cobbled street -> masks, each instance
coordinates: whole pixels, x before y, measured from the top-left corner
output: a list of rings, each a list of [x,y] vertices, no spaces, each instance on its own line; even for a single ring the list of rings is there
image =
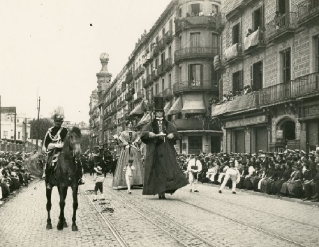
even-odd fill
[[[65,208],[68,227],[59,232],[56,228],[59,211],[59,201],[57,189],[53,190],[53,204],[51,214],[53,230],[46,230],[46,201],[44,183],[35,181],[28,187],[23,189],[14,197],[9,200],[0,207],[0,246],[117,246],[240,246],[318,246],[319,240],[319,207],[314,203],[301,203],[300,200],[288,199],[283,200],[250,192],[239,191],[236,195],[231,194],[230,190],[224,190],[223,194],[218,194],[218,186],[198,185],[200,193],[190,193],[187,186],[176,192],[173,196],[167,195],[167,200],[160,200],[155,196],[142,196],[142,189],[134,189],[131,195],[127,194],[125,190],[111,190],[112,177],[108,176],[104,182],[105,200],[93,201],[92,190],[94,186],[93,176],[85,175],[86,184],[80,187],[79,196],[79,207],[77,215],[77,224],[80,230],[76,232],[71,231],[72,206],[71,189],[69,189]]]

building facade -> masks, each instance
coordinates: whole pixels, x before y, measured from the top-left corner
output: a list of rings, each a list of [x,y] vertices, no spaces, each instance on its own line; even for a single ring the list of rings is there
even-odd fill
[[[123,68],[113,81],[107,83],[99,102],[100,115],[103,119],[103,128],[100,132],[104,139],[100,141],[105,145],[111,145],[114,136],[120,133],[125,127],[125,120],[131,119],[135,128],[140,129],[152,119],[153,96],[164,96],[166,103],[164,111],[166,116],[175,126],[182,136],[182,140],[176,144],[176,150],[180,153],[219,152],[223,133],[211,123],[211,102],[219,98],[219,75],[213,66],[214,56],[220,54],[220,33],[222,29],[221,1],[205,0],[198,1],[180,0],[172,0],[155,23],[149,32],[144,32],[141,36]]]
[[[226,22],[221,35],[221,48],[223,52],[214,58],[214,67],[221,77],[219,81],[220,91],[219,103],[212,105],[212,119],[223,128],[223,151],[239,153],[265,151],[277,151],[287,147],[293,149],[314,150],[318,144],[319,134],[319,96],[319,2],[310,0],[225,0],[222,9],[226,16]]]

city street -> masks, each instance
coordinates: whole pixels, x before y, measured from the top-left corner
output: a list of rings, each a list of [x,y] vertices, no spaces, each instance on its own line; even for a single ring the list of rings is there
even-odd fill
[[[78,232],[71,232],[72,202],[71,193],[67,196],[66,213],[66,219],[69,226],[62,231],[56,229],[58,218],[59,209],[57,188],[53,192],[53,206],[51,216],[54,228],[46,231],[46,202],[44,182],[34,182],[0,207],[0,246],[137,246],[281,246],[318,246],[319,238],[319,205],[300,203],[300,200],[281,200],[274,197],[269,197],[256,193],[240,191],[234,196],[227,188],[219,195],[217,186],[203,185],[198,185],[199,193],[190,193],[187,186],[176,192],[173,196],[167,195],[167,200],[159,200],[154,196],[142,196],[142,189],[134,189],[131,195],[127,194],[125,190],[116,191],[111,189],[112,178],[108,176],[105,181],[105,200],[92,201],[94,184],[93,177],[85,175],[86,184],[81,186],[79,194],[79,206],[77,217]]]

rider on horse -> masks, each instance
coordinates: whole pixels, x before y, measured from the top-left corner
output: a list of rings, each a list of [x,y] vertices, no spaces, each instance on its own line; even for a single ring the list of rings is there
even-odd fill
[[[49,128],[44,139],[43,147],[48,155],[47,161],[45,169],[45,175],[44,175],[47,186],[47,189],[51,189],[52,187],[50,179],[58,160],[59,155],[62,150],[64,141],[68,133],[68,129],[62,126],[64,115],[63,108],[58,107],[54,112],[52,117],[54,121],[54,126]],[[79,184],[84,184],[84,181],[82,179],[82,170],[81,161],[76,161],[79,166],[78,172]]]

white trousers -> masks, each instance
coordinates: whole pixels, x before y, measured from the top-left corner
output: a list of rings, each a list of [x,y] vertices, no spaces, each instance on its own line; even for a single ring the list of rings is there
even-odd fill
[[[197,186],[198,178],[198,174],[194,176],[195,175],[191,172],[189,172],[189,180],[190,186],[192,190],[196,190]]]
[[[229,174],[226,174],[222,184],[220,187],[220,190],[223,190],[226,185],[226,184],[228,181],[230,177]],[[236,180],[232,180],[232,191],[235,191],[236,189]]]

